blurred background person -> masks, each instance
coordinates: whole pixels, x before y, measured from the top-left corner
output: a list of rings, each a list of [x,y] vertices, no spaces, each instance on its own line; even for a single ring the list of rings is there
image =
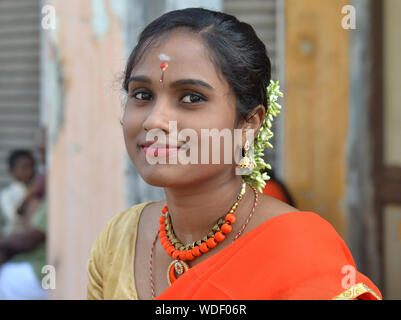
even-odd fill
[[[36,183],[32,183],[35,173],[35,160],[30,150],[13,150],[8,159],[9,176],[11,176],[12,180],[7,187],[2,190],[0,196],[0,212],[1,216],[0,233],[2,235],[8,235],[21,229],[23,225],[23,216],[26,211],[26,206],[34,195],[38,186]]]
[[[28,190],[27,195],[24,199],[21,229],[5,235],[0,236],[0,299],[14,300],[27,299],[39,300],[48,298],[48,292],[42,288],[41,282],[42,278],[42,269],[46,262],[47,204],[45,194],[45,185],[46,177],[44,171],[37,176]],[[45,147],[46,136],[43,130],[39,136],[39,149],[43,165],[41,168],[43,171],[46,148]]]

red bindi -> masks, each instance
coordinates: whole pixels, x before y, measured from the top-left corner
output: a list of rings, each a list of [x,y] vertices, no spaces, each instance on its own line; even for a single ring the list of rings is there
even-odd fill
[[[163,62],[160,66],[161,70],[162,68],[162,73],[161,77],[160,82],[163,82],[164,76],[164,71],[168,68],[168,64],[167,62]]]

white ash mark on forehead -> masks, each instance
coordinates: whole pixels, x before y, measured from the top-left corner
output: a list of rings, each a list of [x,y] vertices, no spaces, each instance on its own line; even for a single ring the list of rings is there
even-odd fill
[[[163,53],[160,53],[162,54],[158,54],[160,55],[158,56],[161,61],[170,61],[171,59],[169,56]]]

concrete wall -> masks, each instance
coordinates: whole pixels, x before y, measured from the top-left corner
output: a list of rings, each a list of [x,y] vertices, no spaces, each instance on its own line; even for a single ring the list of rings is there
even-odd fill
[[[56,266],[56,290],[52,291],[52,298],[63,299],[80,299],[86,297],[86,264],[93,241],[111,217],[125,209],[124,170],[124,156],[125,148],[119,120],[121,111],[119,90],[116,81],[124,66],[124,50],[123,25],[107,1],[73,1],[49,1],[55,7],[57,16],[57,29],[53,31],[45,31],[45,44],[44,87],[45,97],[43,102],[48,114],[50,138],[49,163],[49,181],[48,196],[50,200],[49,234],[48,238],[49,264]]]

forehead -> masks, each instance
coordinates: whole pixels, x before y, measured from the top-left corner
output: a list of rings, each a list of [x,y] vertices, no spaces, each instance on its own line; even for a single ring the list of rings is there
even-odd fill
[[[166,36],[156,41],[144,54],[142,58],[131,72],[131,76],[136,75],[146,75],[153,78],[160,78],[161,71],[160,66],[162,62],[167,60],[161,60],[159,56],[168,56],[170,60],[168,60],[168,68],[165,75],[171,75],[176,80],[182,78],[192,78],[204,80],[211,84],[213,87],[222,86],[228,86],[227,82],[220,74],[211,60],[209,54],[208,49],[204,44],[200,37],[193,33],[182,31],[174,31]]]

